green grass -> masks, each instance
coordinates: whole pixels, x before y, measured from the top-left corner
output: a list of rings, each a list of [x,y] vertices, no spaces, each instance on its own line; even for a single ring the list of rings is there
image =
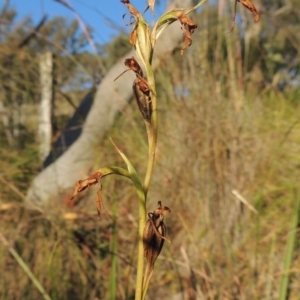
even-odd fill
[[[281,278],[279,294],[279,300],[286,300],[289,292],[290,270],[292,266],[293,259],[295,248],[295,243],[298,231],[299,224],[300,208],[300,196],[298,192],[295,196],[295,207],[293,216],[291,222],[289,235],[287,240],[285,253],[284,260],[283,273]]]

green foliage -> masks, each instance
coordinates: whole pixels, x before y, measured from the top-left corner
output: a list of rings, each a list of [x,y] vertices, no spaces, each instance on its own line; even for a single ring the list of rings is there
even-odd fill
[[[285,256],[284,263],[284,271],[283,269],[284,274],[282,276],[280,286],[279,300],[286,300],[289,292],[289,279],[290,275],[289,275],[292,263],[295,245],[295,242],[297,234],[297,230],[299,226],[300,206],[300,196],[296,194],[296,204],[293,218],[292,219],[290,231],[286,246]]]

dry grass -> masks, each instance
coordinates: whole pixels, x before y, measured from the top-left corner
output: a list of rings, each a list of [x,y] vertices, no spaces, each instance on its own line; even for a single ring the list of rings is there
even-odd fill
[[[240,94],[233,93],[229,83],[230,73],[225,61],[221,93],[216,87],[218,83],[208,64],[199,66],[195,63],[203,53],[201,46],[182,58],[169,59],[158,74],[160,96],[159,101],[160,134],[155,172],[149,193],[148,210],[152,211],[159,199],[173,211],[165,220],[171,244],[166,244],[158,260],[149,291],[148,299],[277,299],[279,294],[279,285],[282,274],[284,253],[295,204],[295,194],[300,176],[299,160],[300,128],[299,117],[300,105],[288,101],[294,97],[292,88],[287,94],[270,89],[257,93],[255,87],[249,83],[247,90],[239,90]],[[99,222],[96,217],[95,201],[96,191],[92,190],[74,208],[67,208],[63,197],[58,197],[44,213],[31,212],[14,202],[9,208],[2,203],[12,203],[7,192],[3,193],[0,209],[0,227],[2,232],[25,261],[53,299],[109,299],[109,284],[111,260],[112,221],[104,214]],[[103,197],[107,209],[111,212],[113,200],[118,199],[117,222],[118,245],[117,250],[118,276],[117,299],[133,299],[135,268],[135,243],[137,236],[137,201],[134,190],[123,180],[110,178],[103,181]],[[143,169],[147,153],[143,124],[133,103],[125,109],[108,136],[127,154],[138,169]],[[0,299],[40,299],[40,295],[11,256],[6,248],[0,246],[0,268],[4,271],[0,281]],[[123,164],[107,138],[96,151],[95,165],[99,167],[104,160],[107,165]],[[297,299],[300,286],[299,269],[300,258],[296,250],[290,271],[289,300]],[[231,193],[236,189],[259,213],[252,212]]]

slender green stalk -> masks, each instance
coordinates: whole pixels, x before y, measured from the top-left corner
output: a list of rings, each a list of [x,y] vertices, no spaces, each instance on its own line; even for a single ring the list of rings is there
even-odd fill
[[[143,244],[143,231],[145,226],[146,220],[146,199],[142,184],[135,169],[127,157],[115,146],[117,150],[122,157],[126,163],[128,169],[128,173],[131,180],[136,190],[138,196],[139,202],[139,216],[138,237],[139,235],[138,244],[138,251],[137,274],[136,285],[135,298],[136,300],[140,300],[142,297],[143,272],[144,259],[143,258],[144,253]],[[122,170],[122,175],[126,176],[125,175],[123,171]],[[121,170],[117,169],[118,173]]]
[[[157,121],[157,103],[156,94],[155,79],[154,74],[152,68],[153,67],[149,64],[146,68],[147,77],[148,83],[151,88],[151,97],[152,109],[151,122],[150,127],[151,125],[151,130],[147,130],[148,135],[149,147],[148,161],[147,168],[145,176],[143,188],[144,188],[145,197],[147,200],[147,195],[153,170],[157,141],[158,122]]]
[[[35,276],[31,271],[24,261],[14,249],[14,248],[11,247],[5,237],[0,232],[0,240],[8,249],[11,254],[32,282],[42,295],[45,300],[51,300],[50,296],[47,293],[41,284]]]
[[[280,287],[279,300],[285,300],[287,299],[289,280],[289,272],[292,262],[294,248],[295,244],[296,234],[297,234],[296,230],[298,226],[299,221],[300,209],[300,196],[297,192],[296,201],[296,206],[293,218],[291,224],[290,234],[287,242],[284,263],[284,268],[283,272],[284,272],[281,278]]]
[[[146,124],[147,133],[149,150],[148,155],[148,159],[146,172],[142,189],[143,191],[143,196],[139,195],[139,221],[138,232],[139,236],[138,245],[138,255],[137,272],[136,285],[135,296],[135,300],[139,300],[142,299],[143,291],[144,260],[143,234],[146,222],[146,205],[147,195],[153,170],[156,149],[157,139],[157,106],[156,95],[155,80],[151,64],[151,61],[146,61],[146,76],[149,86],[151,90],[151,99],[152,109],[151,122]]]
[[[139,237],[138,242],[138,253],[137,272],[136,285],[135,296],[135,300],[139,300],[142,299],[143,274],[144,268],[144,258],[143,237],[143,233],[146,221],[146,199],[144,196],[142,200],[139,196],[139,220],[138,233]]]
[[[138,245],[138,257],[137,274],[136,283],[135,300],[142,299],[143,291],[144,260],[143,234],[146,222],[146,205],[147,195],[153,170],[157,140],[157,112],[155,80],[151,64],[149,61],[146,66],[146,70],[148,83],[151,89],[151,97],[152,109],[151,122],[146,124],[149,148],[148,157],[147,167],[143,186],[142,188],[143,192],[143,196],[139,195],[139,226],[138,232],[139,236]]]
[[[143,274],[144,264],[144,260],[143,237],[143,233],[146,222],[146,197],[142,185],[137,176],[136,172],[133,167],[124,155],[118,150],[121,155],[124,159],[128,167],[129,172],[121,168],[105,168],[105,173],[104,168],[101,169],[103,176],[111,174],[116,174],[124,176],[131,178],[136,190],[139,200],[139,213],[138,236],[138,250],[137,257],[138,255],[137,268],[136,288],[135,293],[135,299],[138,300],[142,299]]]

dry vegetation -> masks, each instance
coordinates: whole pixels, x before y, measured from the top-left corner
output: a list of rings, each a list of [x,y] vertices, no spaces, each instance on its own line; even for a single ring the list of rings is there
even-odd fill
[[[160,129],[155,172],[149,193],[148,210],[153,211],[159,199],[173,211],[165,220],[171,245],[167,243],[158,260],[149,290],[148,299],[279,299],[280,283],[284,274],[284,256],[299,192],[300,167],[299,163],[300,127],[299,120],[300,110],[296,87],[288,87],[282,91],[273,86],[260,87],[266,82],[257,82],[248,78],[240,84],[240,72],[242,61],[226,54],[239,48],[237,33],[225,37],[222,42],[227,50],[220,56],[220,70],[217,77],[208,59],[212,33],[207,30],[200,31],[195,35],[193,47],[182,58],[178,53],[164,62],[157,74],[159,96],[159,115]],[[1,178],[11,178],[3,184],[0,208],[0,224],[1,232],[20,255],[53,299],[111,299],[112,288],[110,280],[112,260],[116,257],[117,267],[116,299],[133,299],[134,293],[136,251],[134,242],[137,238],[137,200],[134,190],[121,178],[103,179],[103,196],[105,207],[116,218],[117,249],[112,248],[114,223],[103,211],[100,222],[96,218],[95,191],[91,190],[88,196],[81,196],[73,208],[67,207],[65,198],[57,198],[43,213],[28,211],[23,205],[14,189],[15,173],[10,177],[9,168],[15,168],[4,161],[5,173]],[[125,153],[131,153],[131,158],[139,170],[143,170],[147,149],[143,123],[134,103],[130,104],[123,112],[105,139],[96,150],[95,165],[105,161],[107,165],[123,164],[107,137],[112,137]],[[40,294],[6,248],[0,246],[0,268],[2,272],[0,283],[0,299],[41,299]],[[290,276],[287,300],[299,299],[300,281],[300,269],[299,242],[296,241],[292,264],[287,272]],[[253,212],[233,194],[234,189],[258,212]],[[113,203],[117,203],[117,210],[113,213]]]

